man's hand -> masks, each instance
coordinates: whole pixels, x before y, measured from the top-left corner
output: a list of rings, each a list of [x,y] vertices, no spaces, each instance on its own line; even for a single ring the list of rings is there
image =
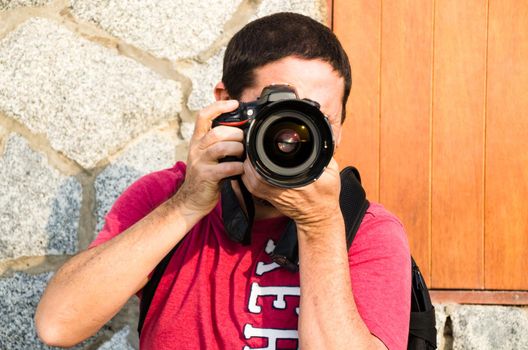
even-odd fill
[[[244,170],[241,162],[232,161],[219,163],[218,160],[227,156],[233,156],[240,157],[244,151],[243,144],[243,131],[235,127],[219,126],[211,129],[212,120],[221,114],[232,111],[238,106],[238,101],[233,100],[217,101],[199,112],[195,126],[194,133],[190,141],[185,181],[176,195],[185,207],[191,211],[206,215],[214,208],[219,198],[219,183],[222,179],[232,176],[241,174]]]
[[[92,335],[119,311],[129,298],[147,283],[149,274],[159,262],[187,233],[197,222],[213,208],[218,198],[218,183],[223,178],[241,173],[243,169],[241,162],[218,163],[218,159],[227,156],[240,156],[243,151],[242,139],[243,131],[232,127],[218,127],[211,131],[211,121],[220,114],[234,110],[238,106],[238,101],[221,101],[211,105],[200,112],[190,146],[186,176],[185,181],[176,194],[119,235],[98,246],[79,253],[63,265],[50,282],[40,302],[35,315],[36,328],[40,338],[48,345],[70,347]]]
[[[267,183],[256,171],[247,158],[244,164],[244,172],[242,179],[249,191],[255,196],[269,202],[284,215],[289,217],[295,221],[298,226],[303,226],[310,227],[315,225],[319,226],[335,219],[338,214],[339,219],[341,215],[339,204],[340,184],[340,178],[338,164],[333,158],[329,165],[319,179],[312,183],[303,187],[291,189],[280,188]]]

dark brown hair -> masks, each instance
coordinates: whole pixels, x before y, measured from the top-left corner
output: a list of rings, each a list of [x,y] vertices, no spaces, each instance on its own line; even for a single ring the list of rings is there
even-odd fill
[[[338,39],[331,30],[322,24],[304,15],[293,13],[276,13],[256,20],[249,23],[233,36],[229,42],[225,54],[223,64],[223,75],[222,80],[230,97],[238,100],[245,89],[254,85],[254,70],[267,64],[289,56],[293,56],[305,59],[320,59],[330,64],[333,68],[344,80],[345,84],[342,105],[342,123],[345,119],[346,103],[351,89],[351,71],[348,58]]]

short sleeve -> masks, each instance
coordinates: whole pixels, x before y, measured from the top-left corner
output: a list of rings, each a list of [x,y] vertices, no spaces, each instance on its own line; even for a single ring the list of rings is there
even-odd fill
[[[144,176],[139,179],[126,189],[116,201],[106,216],[104,227],[98,234],[95,240],[90,244],[88,248],[92,248],[101,244],[113,238],[133,225],[147,215],[153,210],[172,196],[177,190],[185,178],[185,163],[179,161],[171,168],[152,173]]]
[[[398,219],[378,204],[371,204],[359,229],[349,252],[349,259],[353,293],[359,313],[372,334],[379,338],[390,350],[406,349],[409,329],[411,286],[411,270],[410,253],[405,231]]]

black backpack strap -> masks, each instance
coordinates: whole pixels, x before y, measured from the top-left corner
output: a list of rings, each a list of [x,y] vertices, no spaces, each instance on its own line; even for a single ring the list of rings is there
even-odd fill
[[[346,231],[347,249],[351,249],[350,248],[364,216],[370,204],[366,198],[366,194],[361,184],[361,179],[358,170],[354,167],[350,166],[343,169],[340,174],[341,180],[340,203],[340,207],[343,215]]]
[[[435,316],[435,312],[434,308],[428,311],[411,312],[410,319],[409,340],[408,345],[408,349],[436,349],[437,345],[436,338],[436,328],[430,326],[435,324],[436,321]]]
[[[430,298],[427,286],[419,269],[413,258],[411,256],[412,272],[411,305],[410,325],[408,345],[409,350],[413,349],[420,350],[436,349],[437,345],[436,336],[436,327],[435,310]]]
[[[179,244],[177,244],[161,261],[156,267],[150,279],[143,288],[141,294],[139,319],[138,324],[138,334],[141,335],[141,331],[147,314],[157,288],[164,273],[171,259]]]

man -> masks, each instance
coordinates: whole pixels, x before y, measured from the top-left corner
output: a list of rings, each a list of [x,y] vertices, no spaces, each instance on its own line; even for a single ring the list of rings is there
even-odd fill
[[[349,63],[345,53],[333,33],[321,24],[301,15],[282,13],[260,19],[249,24],[232,38],[225,53],[223,79],[215,88],[216,102],[199,112],[189,148],[187,164],[179,163],[172,168],[146,176],[135,183],[120,197],[107,216],[105,226],[90,248],[74,257],[57,272],[42,298],[35,317],[39,336],[49,345],[70,346],[90,336],[115,315],[133,294],[140,293],[154,267],[177,244],[181,242],[161,281],[142,329],[140,344],[143,349],[258,349],[294,348],[311,349],[402,349],[406,347],[409,321],[410,293],[410,257],[404,230],[397,219],[377,204],[371,203],[351,248],[347,253],[343,220],[339,205],[340,178],[337,163],[333,160],[319,179],[311,184],[297,189],[285,189],[271,186],[258,175],[249,162],[218,162],[222,157],[243,155],[243,133],[239,128],[224,126],[211,128],[212,120],[221,114],[236,109],[239,101],[255,101],[264,87],[274,84],[288,84],[295,87],[300,97],[317,101],[330,120],[337,146],[341,137],[341,127],[351,83]],[[224,178],[241,174],[244,184],[257,200],[251,245],[246,246],[230,241],[226,236],[222,222],[219,185]],[[293,273],[272,263],[267,253],[283,232],[288,217],[296,222],[299,246],[299,273]],[[235,183],[236,192],[240,201],[240,192]]]

